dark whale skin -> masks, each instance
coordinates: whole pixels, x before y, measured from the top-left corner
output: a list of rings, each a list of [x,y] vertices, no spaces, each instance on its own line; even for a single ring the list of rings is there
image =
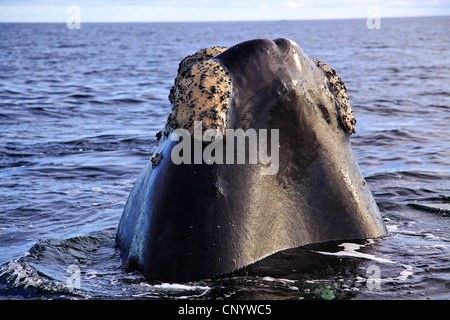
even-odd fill
[[[343,84],[331,68],[307,57],[293,41],[285,39],[268,40],[258,39],[238,44],[213,57],[213,61],[220,63],[231,81],[232,93],[226,112],[225,124],[227,129],[279,129],[279,167],[275,174],[261,175],[262,164],[174,164],[171,160],[171,151],[178,142],[171,140],[174,128],[167,128],[161,137],[156,151],[157,161],[150,161],[140,174],[127,201],[118,229],[116,241],[128,268],[140,270],[147,279],[171,282],[183,282],[215,277],[237,270],[282,250],[314,243],[339,240],[377,238],[387,233],[377,206],[353,156],[349,140],[355,125]]]

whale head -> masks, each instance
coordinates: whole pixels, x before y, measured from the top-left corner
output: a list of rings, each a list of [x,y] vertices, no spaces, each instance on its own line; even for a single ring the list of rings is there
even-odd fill
[[[169,99],[173,107],[153,158],[139,176],[128,199],[118,228],[117,243],[128,266],[141,270],[147,278],[165,281],[186,281],[212,277],[229,273],[282,250],[310,244],[334,240],[363,239],[384,236],[386,232],[379,210],[353,156],[350,141],[356,124],[344,84],[335,71],[322,62],[308,57],[295,42],[285,39],[268,40],[257,39],[238,44],[228,49],[221,47],[204,49],[184,59],[181,63]]]

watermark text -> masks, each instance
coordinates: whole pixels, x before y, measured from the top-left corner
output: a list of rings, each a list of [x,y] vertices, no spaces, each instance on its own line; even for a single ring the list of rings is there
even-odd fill
[[[171,159],[174,164],[200,164],[204,163],[209,164],[258,164],[262,164],[260,174],[263,175],[272,175],[277,173],[279,168],[279,129],[270,129],[270,154],[269,156],[268,143],[269,138],[267,129],[262,129],[256,130],[251,128],[245,131],[242,129],[225,129],[225,138],[219,130],[209,129],[202,132],[202,121],[194,121],[194,139],[191,139],[191,134],[188,130],[182,129],[175,129],[171,137],[171,141],[181,141],[171,150]],[[203,142],[209,143],[203,148]],[[226,154],[224,157],[224,149]]]
[[[71,15],[67,18],[66,23],[68,29],[81,29],[81,10],[79,6],[75,5],[69,5],[66,10],[67,14]]]

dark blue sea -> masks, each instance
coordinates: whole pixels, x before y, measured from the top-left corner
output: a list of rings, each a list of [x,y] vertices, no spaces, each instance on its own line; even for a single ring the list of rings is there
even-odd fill
[[[450,299],[450,67],[450,17],[381,19],[381,29],[367,29],[366,20],[176,23],[81,23],[81,29],[68,29],[66,24],[0,24],[0,299],[11,299],[295,299]],[[286,37],[296,42],[308,56],[319,59],[335,69],[345,83],[357,122],[356,133],[352,137],[352,147],[362,172],[380,209],[390,234],[382,239],[370,239],[363,243],[340,243],[334,251],[311,251],[311,255],[327,260],[326,265],[350,265],[354,267],[316,268],[281,277],[262,274],[246,274],[179,284],[147,282],[138,272],[125,273],[114,242],[117,226],[128,195],[138,175],[156,148],[156,133],[163,128],[171,108],[168,97],[180,60],[202,48],[219,45],[229,46],[255,38],[274,38]]]

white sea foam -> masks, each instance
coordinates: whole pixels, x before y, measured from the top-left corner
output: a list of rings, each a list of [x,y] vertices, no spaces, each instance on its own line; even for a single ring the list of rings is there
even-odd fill
[[[345,248],[344,249],[338,252],[334,252],[314,251],[314,252],[326,255],[338,256],[349,257],[353,257],[366,259],[379,262],[382,263],[389,263],[393,264],[396,263],[392,261],[387,259],[376,257],[375,255],[363,253],[355,250],[357,250],[366,246],[354,243],[343,243],[338,246]]]
[[[189,285],[173,283],[161,283],[163,284],[153,286],[154,288],[159,290],[178,291],[189,291],[204,290],[208,290],[211,288],[207,286]]]
[[[150,284],[145,282],[141,282],[138,286],[146,292],[133,295],[133,297],[144,297],[159,296],[163,292],[172,295],[172,294],[176,295],[178,299],[196,298],[205,295],[212,289],[208,286],[192,285],[174,283]]]
[[[355,251],[364,247],[368,244],[371,244],[375,242],[371,239],[369,239],[367,244],[343,243],[338,246],[345,248],[342,250],[337,252],[333,252],[315,251],[314,252],[322,254],[343,257],[352,257],[365,259],[381,263],[390,264],[397,264],[393,261],[388,259],[381,258],[371,254],[361,253],[363,252]],[[380,281],[387,282],[406,281],[413,273],[413,267],[405,264],[400,264],[405,270],[401,271],[399,277],[379,279]],[[367,279],[362,279],[365,281]]]

